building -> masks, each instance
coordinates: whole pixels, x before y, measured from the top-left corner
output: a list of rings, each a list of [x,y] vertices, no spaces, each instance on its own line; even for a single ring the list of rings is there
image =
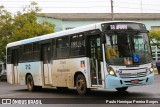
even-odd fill
[[[106,21],[110,21],[111,19],[111,14],[109,13],[45,13],[45,16],[40,16],[38,13],[38,22],[40,23],[44,21],[48,21],[55,24],[55,29],[56,33],[58,31],[65,30],[81,26],[98,22]],[[114,19],[117,20],[123,20],[136,21],[141,22],[145,24],[148,30],[159,29],[160,29],[160,13],[115,13],[114,15]]]

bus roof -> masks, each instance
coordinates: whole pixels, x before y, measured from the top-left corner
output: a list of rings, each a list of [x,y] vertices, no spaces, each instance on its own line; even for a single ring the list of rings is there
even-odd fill
[[[45,40],[53,38],[60,37],[66,35],[68,35],[76,33],[80,33],[86,31],[92,30],[95,29],[100,28],[101,24],[106,23],[113,23],[124,22],[139,23],[141,22],[127,21],[104,21],[106,22],[101,22],[93,24],[87,25],[84,26],[71,29],[62,31],[49,34],[44,35],[31,38],[18,41],[7,44],[7,47],[12,47],[25,44],[36,42],[43,40]]]

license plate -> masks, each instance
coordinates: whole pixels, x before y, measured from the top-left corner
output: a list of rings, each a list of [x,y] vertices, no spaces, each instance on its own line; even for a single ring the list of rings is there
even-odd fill
[[[139,82],[139,80],[131,80],[131,83],[134,84],[138,84]]]

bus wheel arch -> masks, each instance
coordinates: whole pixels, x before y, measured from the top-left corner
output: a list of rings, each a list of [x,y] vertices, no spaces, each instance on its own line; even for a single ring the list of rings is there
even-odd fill
[[[29,75],[33,76],[29,73],[27,73],[25,77],[25,82],[27,86],[27,76]]]
[[[78,71],[78,72],[75,73],[74,78],[74,86],[76,86],[77,91],[79,95],[84,95],[86,94],[91,90],[87,88],[87,84],[86,79],[83,73]]]

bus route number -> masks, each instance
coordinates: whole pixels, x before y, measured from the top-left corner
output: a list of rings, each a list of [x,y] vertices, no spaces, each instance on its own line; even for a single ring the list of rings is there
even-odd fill
[[[31,68],[31,65],[29,64],[27,65],[25,65],[25,69],[28,70],[32,69]]]

